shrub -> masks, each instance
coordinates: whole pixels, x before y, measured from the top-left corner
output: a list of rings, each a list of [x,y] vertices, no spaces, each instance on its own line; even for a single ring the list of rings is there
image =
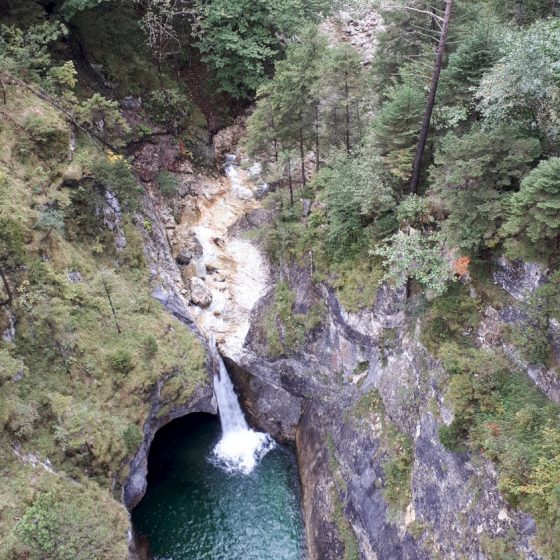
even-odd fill
[[[95,163],[92,169],[92,173],[95,181],[105,189],[109,190],[114,193],[122,204],[127,206],[131,211],[136,210],[139,206],[139,194],[143,191],[131,171],[130,166],[123,156],[117,155],[110,153],[107,158],[102,158]]]
[[[176,134],[179,130],[187,127],[189,118],[193,112],[194,108],[193,104],[187,95],[177,88],[165,88],[152,91],[147,101],[146,106],[151,118],[158,123],[165,126],[171,125]]]
[[[391,506],[397,510],[404,510],[410,501],[412,492],[411,489],[411,477],[414,458],[412,442],[410,438],[405,434],[398,432],[391,426],[387,426],[389,445],[389,458],[384,462],[383,467],[386,479],[385,487],[383,491],[384,496]]]
[[[24,120],[23,127],[33,142],[35,150],[41,157],[48,158],[53,158],[59,161],[63,160],[66,156],[68,148],[69,137],[67,128],[63,126],[60,122],[46,117],[39,114],[30,114]],[[25,146],[22,147],[25,151]]]
[[[132,356],[129,351],[124,349],[120,349],[115,352],[109,356],[109,361],[110,365],[114,371],[118,373],[125,374],[129,373],[133,368],[133,363]]]
[[[15,528],[14,533],[27,550],[26,558],[36,559],[51,558],[55,560],[124,560],[127,556],[126,532],[128,527],[126,511],[114,501],[106,497],[97,489],[91,488],[78,483],[64,483],[57,481],[36,496]]]
[[[499,489],[509,502],[533,515],[537,521],[539,532],[539,542],[542,552],[555,559],[560,552],[558,537],[560,527],[558,523],[560,511],[560,472],[558,468],[560,453],[560,407],[547,400],[524,374],[515,370],[504,356],[487,350],[465,349],[456,344],[447,344],[440,353],[445,366],[451,375],[448,398],[453,407],[455,419],[451,425],[440,428],[440,437],[443,444],[452,450],[461,451],[463,443],[470,448],[484,453],[486,457],[496,462],[499,474]]]
[[[172,173],[166,170],[162,170],[157,177],[157,182],[160,192],[166,196],[172,196],[176,194],[178,189],[178,181],[176,176]]]
[[[76,116],[81,125],[93,133],[106,139],[118,143],[123,143],[120,139],[125,133],[129,132],[130,128],[120,112],[118,102],[107,99],[98,93],[95,93],[92,97],[82,102],[76,111]]]
[[[432,354],[438,355],[443,343],[453,341],[463,346],[470,345],[473,341],[475,330],[479,322],[479,302],[471,297],[464,286],[457,283],[452,285],[448,293],[435,299],[431,302],[430,307],[424,318],[420,334],[421,341]]]
[[[540,163],[538,167],[529,173],[522,182],[520,191],[513,195],[511,201],[511,215],[503,230],[510,235],[521,235],[530,243],[537,247],[544,244],[551,251],[557,250],[560,243],[560,209],[557,201],[560,196],[560,158],[552,158]]]
[[[144,347],[147,357],[150,358],[154,356],[158,351],[158,346],[156,338],[152,335],[148,335],[144,340]]]
[[[439,438],[442,445],[451,451],[458,452],[466,451],[465,440],[467,433],[463,420],[457,417],[456,417],[449,426],[443,424],[439,429]]]
[[[141,431],[136,424],[132,424],[126,428],[123,434],[123,438],[128,452],[131,453],[137,451],[143,439],[143,435]]]

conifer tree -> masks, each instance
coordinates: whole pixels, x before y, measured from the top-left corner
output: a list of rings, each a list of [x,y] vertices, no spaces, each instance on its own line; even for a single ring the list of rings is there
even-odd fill
[[[555,157],[541,162],[538,167],[526,176],[522,182],[520,191],[514,194],[511,200],[511,215],[504,227],[505,233],[509,235],[522,235],[531,243],[536,245],[547,244],[551,249],[558,250],[560,246],[560,158]]]
[[[417,85],[405,82],[391,88],[387,93],[387,100],[380,108],[374,123],[376,134],[384,160],[390,172],[403,183],[410,179],[414,153],[425,105],[425,94]]]

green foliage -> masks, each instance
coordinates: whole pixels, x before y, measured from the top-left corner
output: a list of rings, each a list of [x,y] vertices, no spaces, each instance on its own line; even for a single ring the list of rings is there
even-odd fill
[[[169,87],[166,74],[162,76],[152,58],[145,33],[141,26],[136,2],[109,2],[105,1],[96,8],[77,12],[72,20],[72,30],[79,38],[80,44],[86,58],[102,65],[103,78],[111,82],[116,96],[120,98],[129,95],[141,96],[148,101],[149,92],[158,88]]]
[[[49,49],[51,44],[67,34],[67,28],[58,21],[45,21],[39,24],[32,25],[25,29],[15,26],[0,25],[0,71],[12,72],[25,79],[40,80],[44,78],[51,64],[51,55]]]
[[[33,142],[34,151],[44,158],[59,161],[65,160],[67,154],[69,136],[67,127],[63,126],[60,121],[44,116],[39,113],[31,113],[24,120],[23,127]],[[31,150],[23,144],[21,151],[26,153]]]
[[[491,17],[487,16],[467,28],[456,50],[450,54],[447,67],[442,71],[439,97],[452,106],[464,106],[469,112],[474,108],[474,94],[486,72],[490,70],[499,58],[501,51],[501,42],[504,33],[500,29],[500,25]]]
[[[178,134],[179,130],[187,128],[189,123],[189,119],[194,111],[194,107],[192,102],[187,94],[177,87],[154,89],[150,94],[146,104],[146,107],[151,118],[156,122],[162,125],[171,127],[175,134]]]
[[[498,241],[497,233],[504,216],[504,194],[514,189],[528,169],[529,164],[539,156],[541,149],[537,139],[524,136],[518,129],[505,126],[501,126],[488,131],[475,127],[469,133],[459,136],[453,133],[447,135],[442,141],[435,158],[435,162],[430,172],[432,184],[431,195],[443,205],[447,212],[447,218],[443,226],[444,235],[449,244],[458,246],[466,252],[477,252],[482,248],[495,246]]]
[[[79,12],[93,8],[107,0],[63,0],[59,9],[64,18],[69,21]]]
[[[68,61],[60,66],[54,66],[48,69],[48,81],[49,85],[57,94],[61,96],[65,93],[73,90],[77,83],[77,73],[73,61]]]
[[[109,100],[98,93],[96,93],[88,99],[83,101],[75,110],[77,121],[88,130],[110,142],[120,143],[122,138],[125,133],[129,132],[129,127],[120,112],[118,102]]]
[[[557,109],[557,105],[560,94],[560,85],[558,80],[557,69],[560,59],[560,21],[556,18],[539,21],[529,28],[512,35],[511,40],[507,43],[505,56],[485,75],[478,92],[480,99],[480,109],[490,125],[501,122],[514,122],[524,126],[529,132],[538,127],[552,145],[560,133],[560,115]]]
[[[387,426],[388,433],[387,437],[390,453],[387,459],[383,464],[383,468],[385,475],[385,486],[383,490],[383,494],[385,498],[394,509],[398,511],[403,511],[409,504],[412,496],[411,481],[412,469],[414,460],[412,440],[408,435],[396,431],[391,425]]]
[[[359,419],[366,418],[372,414],[384,414],[383,399],[377,390],[373,389],[362,396],[353,409],[354,416]]]
[[[432,354],[438,355],[444,344],[451,341],[462,346],[469,346],[473,344],[475,334],[480,318],[480,303],[470,296],[466,288],[459,284],[453,284],[448,293],[433,300],[423,320],[420,337],[422,342]]]
[[[0,266],[8,270],[14,270],[23,263],[25,254],[24,249],[24,231],[20,223],[10,217],[5,217],[0,214]]]
[[[541,251],[545,245],[551,251],[557,251],[560,241],[560,158],[552,158],[543,162],[523,179],[520,191],[514,194],[511,199],[511,214],[503,229],[506,234],[510,235],[521,236]]]
[[[152,335],[148,335],[144,340],[144,347],[147,357],[151,358],[155,356],[159,349],[156,338]]]
[[[468,434],[463,422],[462,419],[455,417],[450,425],[442,425],[439,429],[439,438],[442,445],[452,452],[462,452],[466,451],[465,440]]]
[[[558,515],[560,511],[560,472],[557,467],[560,454],[560,432],[558,428],[560,417],[560,407],[547,400],[524,374],[516,371],[504,356],[488,350],[464,349],[455,344],[444,345],[440,353],[444,366],[451,375],[448,398],[453,407],[455,418],[451,426],[441,429],[442,442],[454,450],[460,450],[464,444],[479,451],[497,463],[499,474],[499,488],[512,505],[520,507],[537,519],[539,545],[543,554],[554,559],[560,552],[558,545]]]
[[[257,90],[266,77],[266,68],[277,56],[281,49],[280,37],[284,35],[290,37],[300,30],[301,26],[313,19],[327,7],[327,2],[319,0],[312,2],[302,2],[298,0],[281,0],[275,3],[271,3],[264,0],[241,0],[234,3],[223,0],[197,0],[196,5],[195,25],[196,45],[202,55],[202,59],[212,68],[219,88],[236,98],[245,98]]]
[[[12,356],[8,349],[0,348],[0,385],[6,381],[10,380],[19,373],[24,375],[27,369],[21,358]]]
[[[540,18],[557,15],[559,9],[554,2],[552,3],[547,0],[492,0],[498,14],[521,25],[526,25]]]
[[[116,352],[109,356],[109,363],[112,369],[116,372],[125,375],[129,373],[133,368],[133,364],[132,355],[125,349],[118,349]]]
[[[384,279],[398,288],[404,287],[409,279],[414,279],[424,288],[434,295],[441,295],[447,288],[449,283],[453,278],[453,272],[452,268],[444,256],[441,236],[436,234],[424,235],[416,230],[412,229],[407,233],[400,231],[391,237],[382,245],[373,251],[373,254],[382,258],[386,272]]]
[[[298,351],[304,343],[307,334],[319,326],[324,315],[325,310],[322,302],[311,307],[307,312],[299,313],[295,311],[296,295],[286,282],[280,282],[276,285],[272,305],[264,317],[262,325],[267,352],[273,357],[278,357],[290,352]]]
[[[329,282],[336,290],[338,299],[348,312],[357,312],[361,309],[373,308],[383,277],[383,271],[379,263],[362,253],[358,253],[354,259],[348,258],[342,261],[334,263],[328,265],[329,274],[328,278]]]
[[[49,238],[53,232],[62,233],[64,230],[65,225],[64,218],[64,212],[59,208],[48,205],[42,208],[34,228],[47,232],[45,238]]]
[[[425,50],[430,41],[431,20],[428,14],[430,9],[430,2],[423,0],[408,0],[407,5],[415,10],[395,9],[385,9],[381,8],[380,12],[383,18],[384,25],[377,33],[378,43],[373,64],[374,85],[376,90],[385,94],[393,87],[395,78],[409,62],[412,57],[416,57]],[[415,66],[413,70],[417,79],[420,72],[420,79],[427,81],[422,69]],[[423,62],[431,59],[424,57],[419,58]]]
[[[409,180],[411,176],[414,155],[426,102],[426,95],[423,89],[416,84],[406,82],[391,87],[386,94],[386,100],[380,108],[375,118],[374,125],[376,136],[386,167],[395,178],[402,184]]]
[[[172,196],[176,194],[178,189],[178,182],[177,178],[173,173],[166,170],[162,170],[164,171],[160,171],[157,177],[157,182],[160,192],[166,196]]]
[[[39,493],[25,512],[15,529],[15,535],[27,551],[26,557],[35,560],[50,558],[54,560],[124,560],[127,556],[126,541],[119,532],[125,532],[127,527],[126,512],[115,505],[108,506],[107,499],[100,501],[94,490],[86,489],[81,485],[68,483],[64,484],[59,483],[52,489]]]
[[[315,179],[316,187],[324,190],[323,197],[327,206],[327,236],[326,240],[328,249],[335,259],[341,260],[353,254],[364,238],[363,229],[378,218],[392,211],[396,204],[395,196],[391,188],[386,185],[383,175],[383,164],[374,147],[370,144],[352,156],[342,153],[335,159],[331,166],[323,168]]]
[[[528,319],[527,323],[513,328],[513,342],[521,351],[524,358],[533,364],[547,364],[552,353],[549,337],[549,325],[551,319],[560,320],[560,272],[555,272],[549,279],[548,283],[543,286],[539,287],[524,306]]]
[[[402,199],[397,208],[397,220],[400,225],[405,226],[412,227],[417,229],[426,227],[435,221],[427,198],[412,194]]]
[[[344,555],[342,560],[359,560],[359,545],[355,534],[344,513],[344,507],[335,489],[333,490],[334,512],[334,520],[343,543],[344,547]]]
[[[137,451],[143,439],[143,435],[140,429],[134,424],[127,427],[123,433],[123,437],[126,445],[126,447],[129,453],[133,453]]]
[[[92,174],[96,183],[115,194],[121,204],[128,206],[128,209],[132,211],[138,208],[139,200],[139,196],[142,191],[141,187],[132,173],[129,163],[121,156],[110,155],[108,158],[101,158],[92,166]]]

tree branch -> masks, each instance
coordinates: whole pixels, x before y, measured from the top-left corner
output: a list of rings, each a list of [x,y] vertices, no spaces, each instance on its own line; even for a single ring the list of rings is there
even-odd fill
[[[425,10],[423,10],[408,6],[384,6],[383,8],[387,10],[402,10],[400,9],[408,10],[427,15],[439,22],[443,23],[444,18],[432,12]]]

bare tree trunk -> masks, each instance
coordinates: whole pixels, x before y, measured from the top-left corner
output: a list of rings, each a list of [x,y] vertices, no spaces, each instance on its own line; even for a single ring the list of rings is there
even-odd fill
[[[410,187],[410,192],[414,194],[418,191],[422,163],[429,130],[437,92],[438,85],[444,58],[446,42],[451,18],[453,4],[453,0],[446,0],[446,7],[441,34],[438,46],[433,74],[428,99],[414,161],[412,177]]]
[[[0,267],[0,277],[2,281],[7,297],[4,301],[0,301],[0,306],[3,306],[10,305],[13,300],[13,294],[6,276],[3,270]]]
[[[290,197],[290,204],[292,207],[294,203],[293,182],[291,168],[292,163],[291,162],[291,158],[289,158],[288,161],[288,181]]]
[[[334,144],[337,148],[338,146],[338,115],[337,108],[335,105],[334,110]]]
[[[362,125],[361,121],[360,108],[359,101],[356,101],[356,115],[358,130],[358,137],[362,139]]]
[[[303,118],[300,112],[300,130],[299,128],[300,136],[299,140],[300,150],[301,173],[302,181],[302,188],[306,187],[305,159],[304,137],[303,128]]]
[[[68,376],[71,377],[71,372],[68,360],[64,349],[59,341],[56,336],[56,330],[53,323],[51,321],[47,321],[47,324],[51,333],[52,339],[54,343],[56,349],[63,362]]]
[[[346,116],[345,114],[346,120],[346,147],[348,154],[351,150],[350,139],[350,114],[349,93],[348,74],[346,71],[345,76],[345,110]]]
[[[320,166],[320,147],[319,124],[319,104],[318,101],[315,105],[315,144],[316,172],[319,172]]]
[[[279,162],[278,161],[278,141],[276,136],[273,137],[274,158],[275,163]],[[271,114],[271,126],[273,131],[276,131],[275,123],[273,114],[272,116]]]
[[[117,332],[119,335],[122,332],[117,318],[116,311],[114,307],[110,293],[110,291],[105,279],[101,273],[101,280],[110,306],[115,323]]]
[[[3,105],[6,105],[7,103],[7,99],[6,92],[1,76],[0,77],[0,89],[2,92],[3,101]]]

